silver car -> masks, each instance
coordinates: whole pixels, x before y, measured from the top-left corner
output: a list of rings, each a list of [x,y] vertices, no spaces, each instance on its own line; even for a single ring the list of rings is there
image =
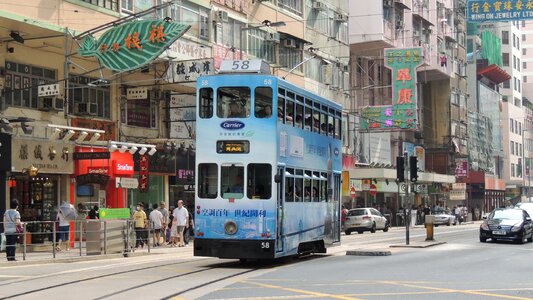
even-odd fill
[[[357,231],[360,235],[365,231],[369,231],[373,233],[377,230],[382,230],[387,233],[390,225],[387,219],[377,210],[373,208],[358,208],[349,210],[347,214],[344,226],[344,230],[346,235],[350,235],[352,231]]]
[[[444,210],[441,210],[434,213],[434,226],[436,227],[439,225],[446,225],[448,226],[457,224],[457,221],[455,215],[453,215]]]

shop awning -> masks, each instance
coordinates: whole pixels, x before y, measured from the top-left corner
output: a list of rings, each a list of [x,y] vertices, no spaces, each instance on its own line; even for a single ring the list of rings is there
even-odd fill
[[[511,76],[496,64],[493,64],[479,71],[478,72],[478,76],[482,76],[485,77],[490,80],[496,84],[499,84],[508,80],[511,79]]]

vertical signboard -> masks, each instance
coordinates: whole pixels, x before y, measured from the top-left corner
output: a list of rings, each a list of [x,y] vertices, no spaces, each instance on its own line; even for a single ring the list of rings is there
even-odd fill
[[[361,114],[361,129],[400,130],[413,130],[417,129],[417,113],[416,68],[422,64],[421,48],[405,48],[401,49],[395,48],[385,49],[385,66],[391,70],[392,78],[393,92],[392,106],[377,106],[364,108]]]

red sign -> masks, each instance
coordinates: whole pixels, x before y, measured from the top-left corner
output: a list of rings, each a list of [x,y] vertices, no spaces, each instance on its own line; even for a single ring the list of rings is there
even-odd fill
[[[134,173],[134,169],[133,164],[132,162],[128,162],[114,161],[114,174],[117,175],[133,175]]]
[[[139,186],[140,192],[148,192],[149,182],[149,177],[148,179],[149,173],[149,156],[146,154],[140,156],[139,167]]]
[[[372,184],[371,183],[369,191],[370,195],[375,196],[376,196],[377,192],[377,188],[376,185]]]
[[[91,166],[87,168],[88,170],[87,174],[109,174],[109,168],[106,166],[104,166],[94,167]]]

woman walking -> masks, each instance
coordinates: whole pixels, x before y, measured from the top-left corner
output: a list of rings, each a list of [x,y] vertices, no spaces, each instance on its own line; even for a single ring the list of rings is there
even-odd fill
[[[18,206],[18,201],[15,199],[13,199],[10,204],[10,209],[5,212],[3,217],[4,227],[4,231],[6,238],[6,255],[8,261],[16,261],[15,257],[16,249],[16,243],[18,234],[17,229],[22,225],[20,219],[20,214],[17,210]]]

